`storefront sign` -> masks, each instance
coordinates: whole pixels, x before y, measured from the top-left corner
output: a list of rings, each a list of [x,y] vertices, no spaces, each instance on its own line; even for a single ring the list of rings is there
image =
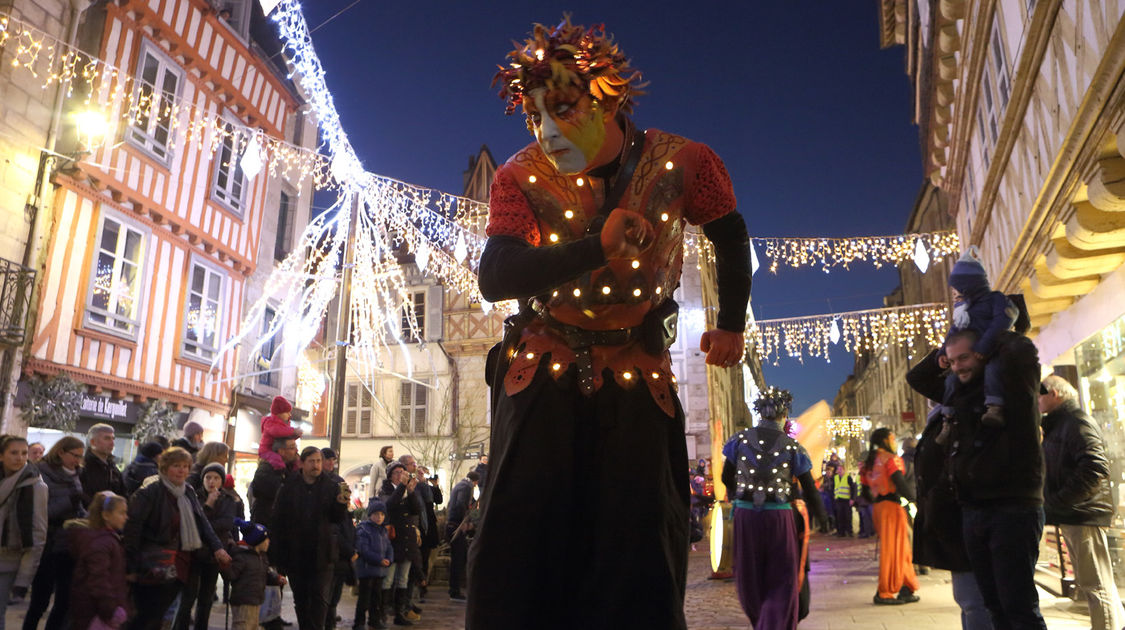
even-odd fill
[[[139,413],[138,407],[134,402],[101,396],[82,395],[80,416],[96,418],[103,420],[136,424]]]
[[[907,423],[911,423],[915,422],[915,416],[914,412],[910,411],[906,411],[901,413],[901,418],[902,422]]]

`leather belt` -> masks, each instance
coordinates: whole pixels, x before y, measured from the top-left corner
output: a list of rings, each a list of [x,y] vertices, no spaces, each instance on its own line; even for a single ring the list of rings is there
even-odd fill
[[[570,349],[575,352],[580,388],[584,395],[591,396],[594,392],[594,373],[590,348],[594,346],[607,345],[623,345],[641,338],[642,326],[628,328],[607,330],[589,330],[562,323],[553,318],[539,300],[532,300],[532,307],[543,321],[547,324],[548,328],[560,336]]]

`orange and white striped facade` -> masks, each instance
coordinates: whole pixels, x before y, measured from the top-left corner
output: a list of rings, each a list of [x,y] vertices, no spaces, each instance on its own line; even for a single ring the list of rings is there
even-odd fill
[[[182,138],[194,110],[222,116],[276,138],[292,140],[292,130],[302,123],[298,98],[239,33],[227,25],[206,0],[129,0],[95,6],[88,11],[83,28],[100,29],[100,47],[90,53],[138,77],[144,63],[159,64],[161,73],[174,74],[180,138],[174,128],[162,159],[131,134],[134,126],[119,125],[115,137],[82,161],[76,173],[54,175],[56,187],[45,250],[37,319],[24,372],[51,374],[63,371],[89,386],[137,401],[161,398],[178,405],[224,416],[228,411],[238,356],[229,352],[212,373],[207,355],[231,336],[241,321],[248,278],[260,264],[273,264],[273,247],[262,236],[263,222],[278,222],[277,191],[286,184],[265,172],[241,180],[236,207],[217,196],[215,183],[222,158],[208,143]],[[188,340],[190,299],[201,300],[215,316],[205,323],[213,341],[205,352]],[[101,300],[112,300],[128,315],[117,325],[92,306],[98,287]],[[226,163],[227,178],[243,177],[235,156]],[[294,181],[287,187],[309,196],[309,187]],[[113,286],[91,286],[112,277]],[[102,274],[103,261],[116,261]]]

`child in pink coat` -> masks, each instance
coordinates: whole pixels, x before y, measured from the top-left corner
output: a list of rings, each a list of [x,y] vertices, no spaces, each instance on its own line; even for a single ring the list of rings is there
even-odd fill
[[[292,428],[289,423],[292,409],[292,405],[282,396],[277,396],[272,401],[269,415],[264,416],[261,421],[261,438],[259,444],[259,457],[268,462],[277,470],[283,470],[286,466],[280,455],[272,449],[273,444],[275,439],[294,439],[302,437],[302,430]]]

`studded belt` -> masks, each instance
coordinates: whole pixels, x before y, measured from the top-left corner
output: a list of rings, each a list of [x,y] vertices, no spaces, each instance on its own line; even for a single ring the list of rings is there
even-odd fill
[[[532,300],[532,306],[551,331],[559,335],[570,349],[575,352],[575,362],[578,370],[579,384],[581,391],[588,396],[593,394],[595,390],[591,346],[603,346],[623,345],[641,338],[642,326],[628,328],[605,330],[589,330],[559,322],[551,316],[538,300]]]

